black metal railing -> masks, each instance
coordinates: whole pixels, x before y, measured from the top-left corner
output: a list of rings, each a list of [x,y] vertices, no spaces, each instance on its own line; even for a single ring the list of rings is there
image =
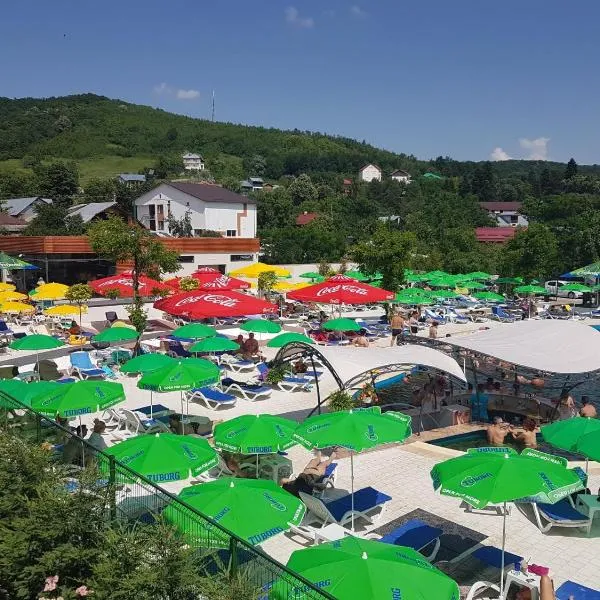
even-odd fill
[[[38,444],[46,444],[57,451],[57,460],[66,450],[83,466],[93,467],[97,476],[90,484],[89,469],[74,469],[67,482],[67,488],[74,491],[86,485],[86,491],[103,496],[106,504],[105,517],[122,525],[155,522],[168,505],[171,517],[175,516],[180,531],[184,532],[185,543],[202,553],[204,574],[211,575],[221,573],[241,576],[258,589],[257,599],[268,600],[270,587],[277,581],[278,597],[322,600],[323,598],[334,600],[332,596],[277,561],[260,549],[250,544],[172,494],[121,463],[112,456],[98,450],[60,423],[48,418],[5,393],[0,392],[0,399],[3,407],[0,425],[19,437]],[[15,411],[22,413],[15,418],[9,418],[9,413]]]

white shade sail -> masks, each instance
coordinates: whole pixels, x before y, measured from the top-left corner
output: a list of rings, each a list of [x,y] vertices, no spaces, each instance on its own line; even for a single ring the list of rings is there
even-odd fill
[[[319,351],[329,362],[338,374],[342,382],[346,382],[361,374],[391,365],[419,365],[440,370],[463,381],[466,381],[465,374],[456,360],[440,351],[422,345],[405,345],[386,348],[359,348],[351,346],[319,347]]]
[[[592,372],[600,369],[600,333],[588,325],[572,320],[526,320],[463,336],[459,336],[443,339],[445,343],[499,359],[528,369],[560,374],[571,374]]]

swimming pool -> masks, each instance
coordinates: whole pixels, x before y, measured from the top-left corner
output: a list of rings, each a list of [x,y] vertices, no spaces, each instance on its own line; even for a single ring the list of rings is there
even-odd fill
[[[485,430],[478,431],[455,435],[430,441],[429,444],[457,450],[465,452],[470,448],[486,447],[490,445],[487,439],[487,435]],[[582,460],[582,457],[553,447],[545,443],[539,434],[537,435],[538,450],[574,461]],[[507,436],[505,445],[513,448],[519,451],[523,450],[523,446],[517,444],[512,440],[511,436]]]

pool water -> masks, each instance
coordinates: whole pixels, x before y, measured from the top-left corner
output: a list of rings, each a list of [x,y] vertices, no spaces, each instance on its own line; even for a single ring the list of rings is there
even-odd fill
[[[486,447],[490,445],[487,439],[486,431],[482,430],[481,431],[471,432],[442,438],[428,442],[433,445],[449,448],[465,452],[470,448]],[[545,443],[539,434],[537,437],[539,451],[564,457],[568,460],[582,460],[582,457],[553,447]],[[511,447],[519,451],[523,449],[522,445],[516,443],[511,436],[507,436],[505,446]]]

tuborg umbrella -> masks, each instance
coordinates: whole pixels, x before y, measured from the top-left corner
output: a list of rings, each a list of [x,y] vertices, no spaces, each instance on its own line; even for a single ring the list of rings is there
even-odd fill
[[[473,297],[478,299],[492,301],[501,302],[505,300],[504,296],[490,291],[482,291],[474,294],[473,293]]]
[[[127,361],[120,367],[120,371],[126,373],[144,373],[154,371],[176,363],[176,360],[168,355],[156,353],[149,353],[138,356]]]
[[[14,257],[9,255],[4,252],[0,252],[0,269],[11,270],[31,270],[38,269],[38,267]]]
[[[475,271],[477,272],[471,272],[466,274],[464,277],[465,280],[477,280],[486,281],[490,280],[492,276],[489,274],[485,272],[479,271]]]
[[[312,279],[316,279],[320,277],[323,277],[317,272],[306,272],[299,275],[300,278]]]
[[[588,465],[588,459],[596,460],[600,460],[600,419],[581,417],[576,417],[559,421],[541,427],[541,434],[544,440],[551,445],[564,450],[581,454],[586,456],[586,473]]]
[[[349,277],[358,281],[367,281],[371,278],[359,271],[355,270],[350,270],[343,274],[348,277]]]
[[[102,381],[84,380],[73,383],[61,384],[57,387],[32,399],[32,408],[45,415],[53,417],[58,414],[62,417],[68,418],[96,412],[111,407],[125,399],[123,387],[120,383]]]
[[[197,476],[216,466],[220,462],[217,453],[204,438],[194,437],[186,435],[182,436],[170,433],[140,435],[123,441],[109,448],[105,452],[124,464],[130,469],[146,477],[156,483],[164,483],[173,481],[184,480],[191,476]]]
[[[302,342],[307,344],[314,345],[315,341],[311,338],[305,335],[299,333],[293,332],[284,332],[267,342],[267,347],[278,348],[282,347],[287,344],[295,342]]]
[[[175,329],[172,333],[173,336],[178,338],[199,339],[217,336],[216,335],[216,330],[212,327],[199,323],[189,323]]]
[[[541,286],[533,285],[523,285],[514,288],[514,292],[518,293],[529,294],[546,294],[547,290]]]
[[[351,466],[352,501],[352,511],[354,508],[354,486],[353,453],[357,452],[383,444],[395,442],[401,442],[411,435],[411,417],[400,413],[391,411],[382,414],[378,406],[366,409],[357,409],[316,415],[307,419],[297,427],[294,437],[297,441],[308,449],[340,446],[350,450]],[[352,530],[354,526],[354,521],[352,517]]]
[[[495,283],[502,284],[500,283],[509,284],[522,284],[523,282],[523,278],[521,277],[500,277],[495,280]]]
[[[177,496],[187,504],[218,522],[221,526],[252,544],[260,544],[272,537],[289,529],[290,525],[298,525],[303,519],[306,509],[300,500],[280,487],[273,481],[236,478],[221,478],[215,481],[185,488]],[[229,548],[229,537],[207,522],[200,523],[189,518],[189,513],[174,504],[170,504],[162,513],[166,520],[174,524],[191,542],[204,547],[214,547],[220,545],[225,548]]]
[[[4,379],[0,381],[0,408],[15,409],[19,407],[10,401],[10,399],[6,399],[4,395],[14,398],[25,404],[30,404],[23,398],[26,393],[29,384],[17,379]]]
[[[506,502],[531,497],[540,502],[554,503],[584,487],[576,472],[566,469],[567,460],[532,449],[526,449],[520,454],[511,448],[497,447],[488,448],[470,448],[467,453],[435,465],[431,471],[434,489],[439,489],[439,493],[461,499],[476,508],[482,508],[491,503],[504,503],[501,574],[504,570],[504,555],[506,532]],[[501,578],[500,597],[503,597],[503,581]]]
[[[322,328],[327,330],[334,331],[339,331],[343,332],[350,331],[360,331],[361,327],[357,324],[355,320],[347,318],[338,318],[334,319],[331,319],[323,323]]]
[[[64,346],[64,342],[52,336],[41,334],[32,334],[16,340],[10,344],[10,348],[17,350],[28,351],[36,350],[36,362],[39,372],[39,351],[58,348]]]
[[[202,353],[210,353],[219,352],[236,351],[240,349],[240,345],[238,343],[221,336],[211,337],[200,340],[189,347],[189,352]]]
[[[276,312],[278,307],[276,305],[243,293],[225,290],[212,292],[204,290],[195,290],[191,292],[181,293],[155,302],[154,307],[173,315],[184,315],[194,319],[217,317],[228,317],[261,314],[265,313]]]
[[[131,329],[127,327],[113,327],[107,328],[92,337],[92,341],[97,342],[124,342],[137,340],[138,336],[138,332],[134,329]]]
[[[332,304],[360,304],[385,301],[393,299],[394,294],[385,290],[357,281],[344,275],[336,275],[323,282],[306,287],[302,289],[293,291],[287,294],[288,299],[296,300],[302,302],[316,302]]]
[[[577,292],[588,293],[593,291],[591,287],[578,283],[570,283],[560,287],[561,291],[573,291]]]
[[[277,323],[264,319],[252,319],[247,321],[240,326],[240,329],[250,332],[275,334],[281,332],[281,326]]]
[[[294,551],[287,564],[288,568],[298,573],[339,600],[378,600],[382,599],[415,600],[460,600],[460,595],[457,583],[426,560],[422,554],[411,548],[348,535],[342,539]],[[289,582],[278,579],[271,590],[269,598],[281,600],[308,598],[303,589],[291,588]]]

